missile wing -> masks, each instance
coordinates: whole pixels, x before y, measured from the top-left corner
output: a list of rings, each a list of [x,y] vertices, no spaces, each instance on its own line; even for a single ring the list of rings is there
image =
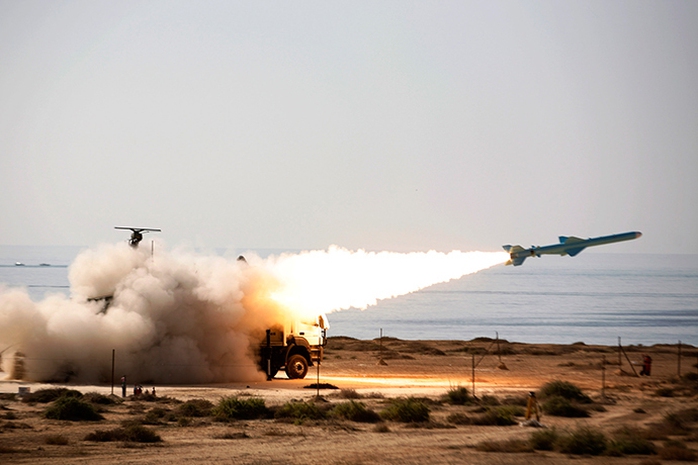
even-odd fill
[[[641,237],[641,233],[636,231],[585,239],[572,236],[559,236],[559,243],[545,246],[533,246],[527,249],[517,245],[504,245],[502,248],[510,254],[510,260],[505,264],[510,265],[519,266],[529,257],[539,257],[542,255],[559,255],[563,256],[568,255],[574,257],[588,247],[607,244],[635,239]]]

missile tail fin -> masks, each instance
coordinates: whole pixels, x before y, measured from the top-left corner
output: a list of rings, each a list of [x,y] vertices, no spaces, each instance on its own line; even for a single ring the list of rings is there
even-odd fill
[[[527,249],[525,249],[519,245],[504,245],[503,249],[510,254],[510,260],[506,261],[506,265],[512,265],[517,266],[521,265],[524,261],[527,255],[517,256],[520,252],[523,252]]]
[[[505,251],[511,254],[521,252],[525,250],[524,248],[519,245],[511,246],[513,245],[504,245],[503,248]]]

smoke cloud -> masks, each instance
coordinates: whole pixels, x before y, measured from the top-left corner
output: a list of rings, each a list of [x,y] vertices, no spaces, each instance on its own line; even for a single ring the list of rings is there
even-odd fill
[[[412,292],[505,262],[507,253],[461,252],[441,253],[435,252],[403,254],[384,252],[351,251],[334,246],[325,251],[313,251],[262,258],[250,254],[246,262],[178,250],[168,251],[161,245],[153,258],[147,250],[135,249],[121,243],[87,250],[79,254],[69,268],[70,296],[50,295],[40,302],[33,302],[24,289],[0,288],[0,349],[3,353],[3,371],[12,372],[15,358],[24,359],[24,379],[38,381],[106,382],[110,380],[112,348],[116,351],[116,378],[126,374],[130,380],[143,383],[206,383],[265,379],[258,366],[257,351],[266,331],[271,325],[354,307],[363,309],[381,300]]]

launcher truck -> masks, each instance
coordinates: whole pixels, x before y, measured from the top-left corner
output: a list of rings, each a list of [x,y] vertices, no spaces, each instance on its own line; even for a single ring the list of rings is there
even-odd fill
[[[260,353],[260,366],[267,376],[267,380],[272,380],[279,370],[284,369],[289,379],[301,379],[305,377],[308,371],[308,367],[321,363],[323,356],[323,351],[327,341],[327,330],[329,326],[325,315],[320,315],[313,321],[297,320],[289,324],[274,326],[266,330],[266,338],[261,342]]]

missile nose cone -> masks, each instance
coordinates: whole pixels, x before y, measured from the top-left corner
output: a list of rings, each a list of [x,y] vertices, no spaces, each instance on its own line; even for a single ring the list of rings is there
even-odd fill
[[[635,234],[635,238],[638,238],[642,236],[642,233],[640,232],[636,232]]]

